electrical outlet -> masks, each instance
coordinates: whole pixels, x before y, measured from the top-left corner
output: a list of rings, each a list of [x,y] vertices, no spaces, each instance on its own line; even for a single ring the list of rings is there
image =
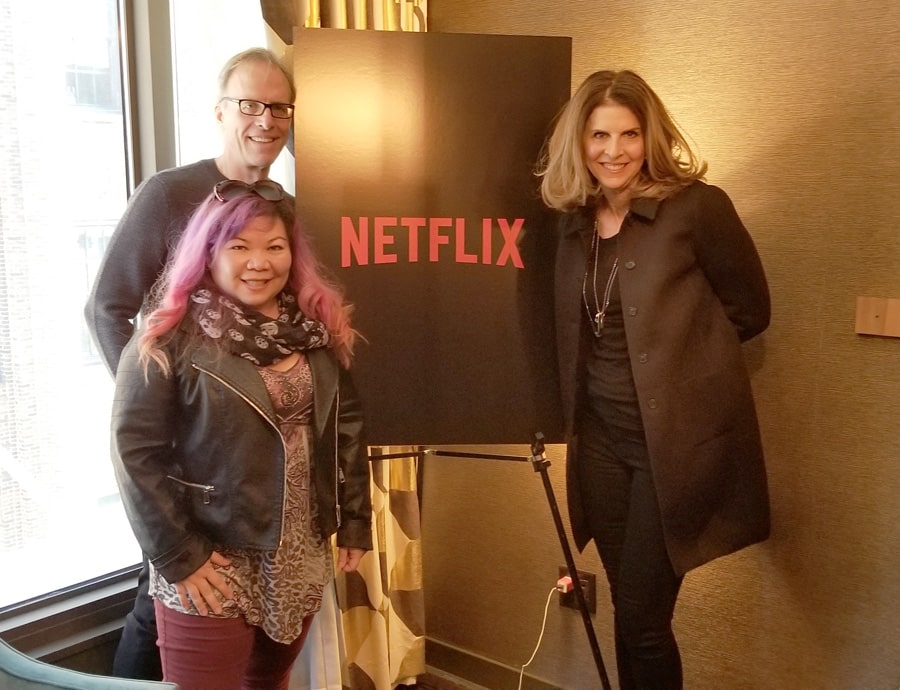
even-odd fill
[[[578,570],[578,574],[588,611],[594,615],[596,612],[596,574]],[[572,608],[578,610],[579,607],[574,590],[571,592],[559,595],[559,601],[561,606]],[[569,575],[569,569],[565,566],[559,566],[559,572],[558,577],[564,577]]]

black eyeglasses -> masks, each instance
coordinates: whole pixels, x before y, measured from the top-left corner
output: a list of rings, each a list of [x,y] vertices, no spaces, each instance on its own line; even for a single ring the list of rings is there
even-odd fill
[[[267,107],[274,118],[281,119],[288,119],[292,118],[295,106],[287,103],[267,103],[251,99],[242,99],[230,97],[223,97],[219,100],[225,100],[237,103],[242,114],[249,116],[261,116]]]
[[[285,198],[285,192],[282,186],[273,180],[265,179],[249,184],[239,180],[228,179],[218,182],[214,188],[214,195],[218,200],[223,202],[232,200],[241,196],[253,193],[265,200],[277,203]]]

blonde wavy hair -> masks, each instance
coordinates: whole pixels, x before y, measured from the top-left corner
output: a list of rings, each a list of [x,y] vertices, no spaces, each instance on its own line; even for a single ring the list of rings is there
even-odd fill
[[[541,177],[541,195],[547,205],[558,210],[569,211],[586,205],[599,197],[601,190],[597,180],[588,169],[584,154],[584,132],[586,124],[596,107],[611,103],[621,105],[631,110],[639,121],[645,144],[645,162],[633,188],[633,197],[666,198],[706,175],[707,165],[693,153],[685,137],[658,96],[640,76],[630,70],[616,71],[597,71],[587,77],[558,115],[553,130],[542,151],[537,175]]]

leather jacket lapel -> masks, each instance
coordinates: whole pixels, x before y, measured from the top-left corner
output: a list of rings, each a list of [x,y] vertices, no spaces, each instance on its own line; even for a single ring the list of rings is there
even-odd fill
[[[311,368],[313,380],[315,438],[319,439],[323,437],[331,408],[338,389],[338,364],[326,348],[316,348],[306,352]]]
[[[273,423],[277,424],[274,408],[264,383],[253,365],[245,360],[229,356],[223,356],[209,348],[201,347],[194,352],[191,359],[194,366],[221,380],[267,415]],[[338,386],[338,365],[326,348],[316,348],[305,352],[310,364],[313,379],[315,439],[323,437]]]
[[[273,405],[264,382],[253,364],[241,358],[222,354],[210,348],[200,347],[194,351],[191,358],[192,364],[202,371],[220,380],[234,390],[267,416],[272,423],[277,427],[277,419]]]

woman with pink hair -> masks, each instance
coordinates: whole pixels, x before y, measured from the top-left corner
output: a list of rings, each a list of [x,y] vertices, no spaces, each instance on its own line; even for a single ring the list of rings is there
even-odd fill
[[[155,604],[164,677],[186,690],[222,690],[245,687],[287,688],[289,674],[332,573],[330,535],[337,533],[337,568],[352,572],[371,545],[369,475],[360,405],[348,370],[356,337],[340,289],[326,278],[294,216],[290,202],[277,182],[222,180],[193,215],[160,282],[151,312],[124,352],[117,371],[112,423],[112,454],[123,502],[137,539],[151,561],[151,591]]]

